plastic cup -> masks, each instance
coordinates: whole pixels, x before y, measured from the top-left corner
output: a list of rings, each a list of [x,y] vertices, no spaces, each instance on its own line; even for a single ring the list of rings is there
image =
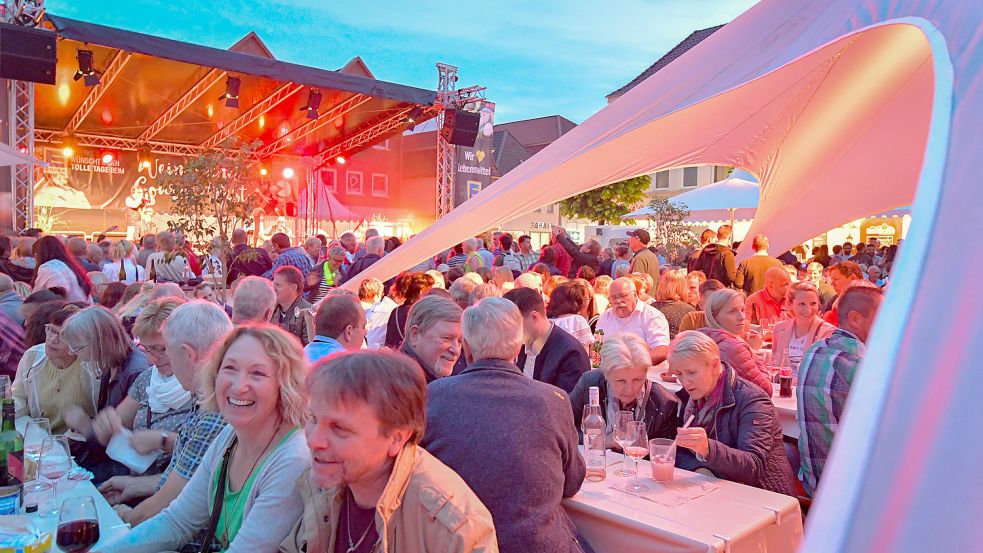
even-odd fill
[[[676,445],[674,440],[658,438],[649,440],[650,461],[653,479],[661,483],[668,483],[673,481],[676,450]]]

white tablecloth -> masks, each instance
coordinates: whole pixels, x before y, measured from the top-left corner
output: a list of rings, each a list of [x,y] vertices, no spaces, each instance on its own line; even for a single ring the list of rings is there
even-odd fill
[[[771,399],[775,407],[784,435],[793,438],[798,439],[800,432],[797,420],[797,401],[794,392],[792,398],[783,398],[779,397],[779,384],[773,384],[774,393]],[[659,375],[661,371],[649,369],[648,379],[656,383],[661,385],[673,393],[677,392],[681,388],[680,384],[663,381]]]
[[[578,495],[564,501],[564,507],[583,536],[597,553],[673,552],[770,553],[795,552],[802,541],[803,527],[799,505],[795,498],[678,469],[675,470],[675,480],[695,488],[705,488],[702,495],[680,505],[668,506],[621,491],[630,480],[612,475],[613,470],[622,466],[618,464],[608,468],[608,477],[600,482],[585,482]],[[651,470],[648,461],[639,461],[640,478],[650,489],[642,497],[655,498],[666,489],[651,478]]]
[[[100,528],[100,541],[92,548],[97,551],[100,544],[104,544],[121,533],[127,532],[129,527],[122,521],[113,509],[90,481],[70,481],[61,483],[58,488],[59,494],[58,499],[59,503],[65,499],[73,497],[92,497],[97,510]],[[43,517],[39,514],[31,514],[31,519],[35,521],[42,530],[52,533],[52,552],[62,551],[55,544],[55,539],[58,522],[58,515]],[[15,425],[22,435],[29,417],[22,417],[15,420]]]

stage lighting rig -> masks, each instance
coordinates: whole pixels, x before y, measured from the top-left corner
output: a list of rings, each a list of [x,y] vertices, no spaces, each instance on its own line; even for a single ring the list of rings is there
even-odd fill
[[[98,73],[94,70],[93,63],[93,51],[78,48],[77,53],[78,69],[74,75],[73,80],[77,81],[83,79],[85,87],[92,87],[100,83],[100,79]]]
[[[220,101],[224,100],[226,107],[237,108],[239,107],[239,94],[241,82],[239,78],[230,76],[226,81],[226,92],[217,99]]]
[[[309,93],[308,102],[298,111],[307,111],[306,118],[313,120],[318,118],[319,116],[318,110],[322,100],[322,93],[318,90],[312,88]]]
[[[78,149],[78,140],[72,135],[65,135],[62,141],[61,147],[61,151],[62,155],[66,158],[70,158],[74,156]]]

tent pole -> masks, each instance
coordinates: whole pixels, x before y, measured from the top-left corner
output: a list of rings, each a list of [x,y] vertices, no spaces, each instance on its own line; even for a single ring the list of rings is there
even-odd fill
[[[735,216],[736,208],[729,208],[730,214],[730,223],[731,229],[733,229],[735,221]]]

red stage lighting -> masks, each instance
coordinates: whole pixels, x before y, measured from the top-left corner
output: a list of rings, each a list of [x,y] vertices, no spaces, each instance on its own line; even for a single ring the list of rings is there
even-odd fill
[[[259,172],[261,176],[265,176],[268,175],[268,171],[266,167],[261,167]]]
[[[344,156],[340,155],[335,158],[335,160],[336,164],[340,165],[344,165],[347,163],[347,159]]]
[[[104,150],[100,152],[100,158],[101,162],[105,165],[109,165],[113,163],[116,159],[116,153],[110,150]]]
[[[293,178],[295,174],[294,169],[290,167],[285,167],[282,172],[283,177],[287,179]]]

